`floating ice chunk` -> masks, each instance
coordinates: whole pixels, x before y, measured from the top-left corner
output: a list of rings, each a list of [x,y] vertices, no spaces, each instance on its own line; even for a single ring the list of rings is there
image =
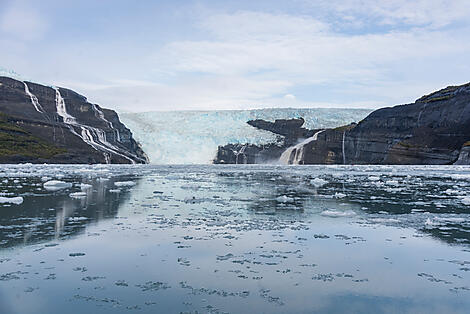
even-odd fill
[[[342,198],[346,197],[346,194],[340,192],[337,192],[334,194],[334,198]]]
[[[112,193],[120,193],[121,191],[121,189],[110,189],[109,192]]]
[[[14,204],[18,205],[23,203],[23,197],[0,197],[0,203],[5,204]]]
[[[387,185],[391,185],[398,186],[399,184],[400,183],[396,180],[389,180],[384,183]]]
[[[461,199],[461,202],[466,205],[470,205],[470,197],[465,197]]]
[[[133,181],[123,181],[119,182],[114,182],[114,185],[118,187],[130,187],[135,185],[136,183]]]
[[[49,191],[57,191],[63,189],[69,188],[73,185],[72,184],[67,182],[56,180],[52,180],[44,183],[44,188]]]
[[[285,195],[283,195],[278,197],[275,199],[279,202],[285,203],[289,202],[293,202],[294,200],[294,199]]]
[[[342,211],[330,210],[326,210],[320,213],[322,214],[320,215],[324,216],[336,218],[337,217],[350,217],[356,215],[356,214],[354,211],[350,210]]]
[[[80,186],[83,192],[83,190],[86,190],[92,188],[92,185],[83,183],[81,183]]]
[[[310,184],[316,187],[320,187],[327,184],[329,182],[325,180],[320,178],[316,178],[311,180],[310,179]]]
[[[68,195],[72,198],[83,198],[87,196],[87,193],[85,192],[75,192]]]
[[[448,222],[452,222],[456,223],[461,222],[465,222],[466,220],[465,218],[457,217],[434,217],[434,220]]]
[[[72,221],[82,221],[87,220],[90,218],[84,217],[71,217],[67,220]]]
[[[432,219],[428,218],[427,218],[425,222],[425,225],[428,226],[437,226],[441,224],[437,222],[434,222]]]
[[[451,189],[448,189],[444,191],[445,194],[450,195],[456,195],[464,193],[462,192],[464,191],[460,191]]]
[[[379,181],[380,179],[380,177],[376,176],[370,176],[367,178],[371,181]]]

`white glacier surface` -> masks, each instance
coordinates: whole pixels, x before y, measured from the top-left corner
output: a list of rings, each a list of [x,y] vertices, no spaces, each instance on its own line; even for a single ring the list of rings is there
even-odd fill
[[[124,124],[131,129],[134,136],[148,156],[152,164],[207,164],[211,163],[216,154],[218,146],[233,143],[267,144],[276,140],[276,136],[270,132],[257,129],[247,124],[248,120],[260,119],[271,121],[278,119],[305,118],[305,127],[311,129],[335,127],[353,122],[358,122],[367,116],[372,110],[364,109],[314,108],[306,109],[284,108],[274,108],[272,109],[211,111],[182,111],[131,113],[120,113],[120,117]]]

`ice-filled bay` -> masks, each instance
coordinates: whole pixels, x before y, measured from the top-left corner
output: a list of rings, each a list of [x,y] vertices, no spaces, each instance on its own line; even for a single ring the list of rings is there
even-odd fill
[[[466,200],[470,195],[470,167],[442,166],[188,166],[102,165],[92,166],[13,165],[0,167],[0,196],[7,198],[22,198],[22,202],[0,202],[0,313],[196,313],[383,313],[467,313],[470,306],[470,208]],[[61,189],[47,188],[51,180],[60,181]]]

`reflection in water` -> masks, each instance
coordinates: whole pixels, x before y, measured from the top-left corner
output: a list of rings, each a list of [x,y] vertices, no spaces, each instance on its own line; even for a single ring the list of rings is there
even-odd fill
[[[0,310],[8,308],[8,313],[80,313],[177,312],[238,313],[257,312],[284,313],[305,313],[384,312],[467,313],[470,306],[470,215],[466,198],[470,189],[470,167],[306,166],[119,166],[0,166],[0,192],[7,197],[23,196],[24,201],[21,205],[0,204]],[[50,192],[43,188],[44,182],[52,179],[73,183],[71,188]]]
[[[109,192],[115,187],[113,182],[120,181],[119,177],[108,179],[72,177],[66,179],[74,183],[73,187],[52,192],[39,188],[42,184],[41,180],[34,178],[23,178],[20,192],[25,196],[25,201],[19,205],[12,205],[2,208],[0,216],[0,242],[4,248],[20,244],[25,245],[55,239],[61,239],[82,232],[88,224],[115,217],[118,211],[119,204],[128,197],[129,190],[125,189],[118,192]],[[7,184],[2,187],[5,194],[13,193],[18,186],[11,186]],[[70,194],[78,191],[86,193],[82,196],[72,198]]]

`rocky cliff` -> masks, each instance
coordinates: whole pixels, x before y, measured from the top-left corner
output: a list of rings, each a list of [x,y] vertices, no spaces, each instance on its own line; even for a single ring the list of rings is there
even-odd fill
[[[216,164],[247,164],[274,163],[278,161],[284,151],[291,146],[296,144],[300,139],[312,137],[317,130],[310,130],[303,127],[305,121],[302,117],[295,119],[278,119],[273,122],[267,121],[260,119],[247,121],[248,124],[261,130],[269,131],[279,136],[276,142],[264,145],[246,144],[228,144],[223,146],[219,146],[214,162]]]
[[[344,126],[333,129],[326,129],[285,150],[279,160],[280,163],[311,164],[470,164],[470,83],[459,86],[451,86],[422,97],[413,103],[377,110],[358,123]]]
[[[30,82],[24,82],[6,77],[0,77],[0,163],[16,163],[21,162],[44,163],[146,163],[147,159],[137,142],[133,139],[130,131],[120,121],[116,112],[88,102],[86,97],[66,88],[45,86]]]

